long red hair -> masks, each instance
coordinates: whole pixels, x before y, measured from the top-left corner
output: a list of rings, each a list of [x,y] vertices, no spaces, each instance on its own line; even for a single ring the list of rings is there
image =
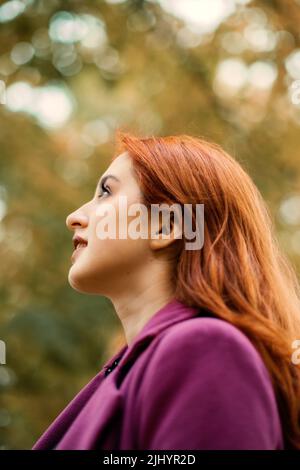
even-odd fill
[[[199,250],[181,250],[174,266],[175,297],[188,305],[208,310],[218,317],[234,325],[244,332],[259,352],[270,373],[278,405],[286,448],[300,449],[300,367],[292,362],[292,342],[300,337],[300,290],[295,271],[279,246],[269,211],[258,189],[241,165],[218,145],[193,136],[186,135],[140,138],[118,129],[116,133],[116,156],[122,151],[127,151],[131,157],[136,175],[143,194],[145,204],[174,203],[204,204],[204,246]]]

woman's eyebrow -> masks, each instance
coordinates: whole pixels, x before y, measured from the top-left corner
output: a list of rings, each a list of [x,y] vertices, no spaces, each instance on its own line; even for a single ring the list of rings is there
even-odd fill
[[[103,185],[107,180],[107,179],[111,178],[117,181],[117,182],[121,182],[120,181],[115,175],[112,174],[108,174],[104,176],[99,180],[98,185],[99,186]]]

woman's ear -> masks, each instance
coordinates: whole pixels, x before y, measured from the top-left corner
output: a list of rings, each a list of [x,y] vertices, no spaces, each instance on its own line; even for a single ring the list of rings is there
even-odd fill
[[[150,248],[154,250],[159,250],[165,248],[169,246],[177,240],[182,238],[182,218],[176,212],[172,211],[168,211],[167,216],[164,214],[162,222],[159,217],[158,226],[154,227],[151,225],[152,230],[151,233],[150,244]]]

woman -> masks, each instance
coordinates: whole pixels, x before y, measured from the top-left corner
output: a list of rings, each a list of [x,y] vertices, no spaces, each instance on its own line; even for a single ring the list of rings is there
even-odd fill
[[[69,283],[76,290],[85,293],[104,295],[112,301],[125,333],[126,343],[73,400],[35,444],[33,449],[261,449],[300,448],[300,369],[292,360],[293,342],[300,338],[300,312],[299,289],[295,273],[279,249],[268,212],[260,194],[251,179],[236,161],[217,145],[188,135],[163,137],[139,138],[118,130],[117,151],[92,199],[67,217],[67,227],[75,233],[75,250],[69,275]],[[150,206],[164,203],[182,208],[189,206],[193,229],[202,230],[196,222],[196,205],[204,204],[204,242],[199,249],[186,249],[186,233],[180,224],[180,217],[169,212],[167,225],[159,219],[149,232]],[[120,216],[120,202],[123,197],[130,206],[137,203],[147,207],[147,217],[140,220],[145,237],[104,237],[104,217],[108,226],[115,216]],[[132,212],[127,219],[116,217],[117,229],[125,232],[134,220]],[[103,211],[109,205],[111,213]]]

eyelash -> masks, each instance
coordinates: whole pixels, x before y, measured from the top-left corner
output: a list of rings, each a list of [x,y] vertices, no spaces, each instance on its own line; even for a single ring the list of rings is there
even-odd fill
[[[105,191],[109,194],[110,194],[110,190],[109,188],[104,185],[106,184],[101,184],[102,193],[98,194],[98,198],[102,197],[103,196],[103,192]]]

